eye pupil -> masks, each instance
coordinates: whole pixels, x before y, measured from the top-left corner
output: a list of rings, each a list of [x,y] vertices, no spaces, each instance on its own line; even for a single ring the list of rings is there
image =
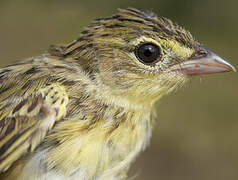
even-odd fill
[[[149,57],[153,55],[153,54],[152,50],[153,52],[152,48],[147,48],[149,49],[145,49],[144,52],[144,56]]]
[[[147,43],[145,44],[139,45],[139,47],[137,48],[135,53],[138,59],[145,64],[152,64],[159,61],[160,59],[160,48],[156,45],[151,43]]]

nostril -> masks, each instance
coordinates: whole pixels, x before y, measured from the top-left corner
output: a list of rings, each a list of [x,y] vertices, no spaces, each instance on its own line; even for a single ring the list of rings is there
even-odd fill
[[[201,49],[197,51],[191,55],[190,59],[196,59],[200,58],[205,57],[208,55],[208,52],[202,49]]]

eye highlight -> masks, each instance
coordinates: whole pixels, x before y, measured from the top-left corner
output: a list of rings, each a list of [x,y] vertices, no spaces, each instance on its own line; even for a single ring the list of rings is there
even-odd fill
[[[160,47],[159,47],[156,45],[152,43],[143,43],[145,44],[140,44],[135,50],[135,54],[138,60],[145,64],[149,64],[147,65],[153,64],[161,60],[161,51]]]

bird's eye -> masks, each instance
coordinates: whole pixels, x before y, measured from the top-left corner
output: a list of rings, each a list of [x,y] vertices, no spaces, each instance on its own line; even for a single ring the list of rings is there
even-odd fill
[[[156,45],[152,43],[145,43],[147,44],[142,44],[137,47],[135,53],[136,57],[142,62],[145,64],[152,64],[158,62],[160,60],[161,52],[160,48]]]

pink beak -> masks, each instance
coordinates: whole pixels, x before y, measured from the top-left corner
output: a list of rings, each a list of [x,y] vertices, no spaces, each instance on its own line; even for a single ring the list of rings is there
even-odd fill
[[[221,57],[211,50],[202,46],[199,52],[194,55],[189,59],[179,64],[174,65],[168,69],[170,70],[168,71],[174,71],[182,73],[188,75],[192,75],[209,74],[225,72],[233,71],[236,72],[236,70],[234,66],[233,66],[227,61],[223,58]]]

